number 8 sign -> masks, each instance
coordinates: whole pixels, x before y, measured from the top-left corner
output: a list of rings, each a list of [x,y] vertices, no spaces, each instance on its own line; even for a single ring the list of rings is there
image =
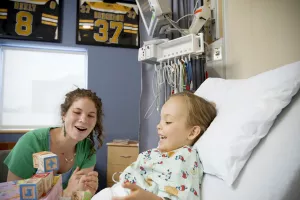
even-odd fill
[[[61,32],[60,28],[61,20],[61,12],[60,0],[41,0],[37,1],[27,0],[16,0],[12,1],[8,0],[0,0],[0,37],[3,38],[15,39],[30,40],[40,41],[55,42],[60,42],[60,38]]]

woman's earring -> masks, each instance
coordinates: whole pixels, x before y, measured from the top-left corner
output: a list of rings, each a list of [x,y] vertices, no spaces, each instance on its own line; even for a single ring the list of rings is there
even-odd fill
[[[63,127],[64,137],[66,137],[66,133],[65,124],[63,121]]]

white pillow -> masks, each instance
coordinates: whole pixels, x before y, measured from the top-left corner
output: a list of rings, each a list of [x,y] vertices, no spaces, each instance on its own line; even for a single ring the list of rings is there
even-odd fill
[[[297,92],[300,86],[300,62],[296,62],[255,76],[248,79],[234,80],[226,80],[218,78],[209,78],[199,87],[195,94],[216,103],[218,112],[217,116],[204,134],[193,146],[197,149],[204,168],[204,172],[210,174],[214,175],[222,179],[230,186],[235,181],[251,154],[253,150],[262,138],[266,136],[275,119],[282,109],[290,103],[291,99]]]

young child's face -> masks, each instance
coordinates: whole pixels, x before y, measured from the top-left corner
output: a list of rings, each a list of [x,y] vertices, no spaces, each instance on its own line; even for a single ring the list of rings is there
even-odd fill
[[[193,127],[187,127],[187,121],[188,113],[186,103],[183,97],[177,96],[179,97],[172,97],[166,102],[162,108],[161,113],[161,122],[157,125],[158,133],[160,139],[158,145],[158,149],[163,152],[166,152],[177,149],[185,145],[189,145],[192,141],[188,137],[192,131]]]

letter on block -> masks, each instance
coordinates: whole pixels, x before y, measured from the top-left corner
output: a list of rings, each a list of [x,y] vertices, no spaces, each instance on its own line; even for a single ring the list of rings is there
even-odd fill
[[[91,200],[92,196],[93,196],[90,192],[86,191],[75,191],[77,192],[73,192],[72,195],[71,200]]]
[[[43,188],[43,184],[42,179],[27,179],[23,181],[25,182],[19,185],[20,196],[20,200],[38,200],[42,195],[44,190]]]
[[[35,178],[41,178],[43,182],[43,185],[44,191],[42,192],[46,193],[52,188],[53,180],[53,171],[49,172],[43,173],[38,173],[32,176],[33,180]]]
[[[48,172],[49,172],[60,169],[59,168],[59,162],[58,157],[55,153],[54,155],[52,152],[43,151],[45,152],[41,152],[35,153],[33,155],[33,164],[34,168],[37,168],[39,173]]]

